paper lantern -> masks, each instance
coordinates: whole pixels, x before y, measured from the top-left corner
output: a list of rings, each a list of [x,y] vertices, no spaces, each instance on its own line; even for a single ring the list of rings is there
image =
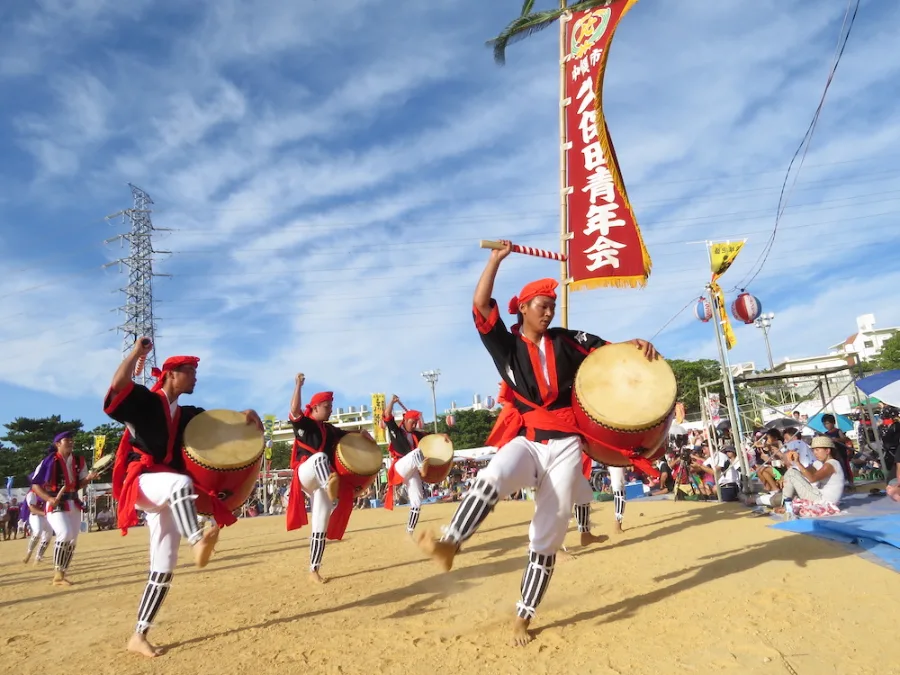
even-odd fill
[[[455,426],[455,417],[452,415],[448,415],[445,420],[448,427],[452,427]]]
[[[695,307],[694,312],[697,319],[705,323],[711,320],[713,313],[712,305],[707,297],[700,297]]]
[[[741,292],[732,305],[732,314],[736,320],[741,321],[746,324],[753,324],[756,319],[760,316],[762,308],[760,301],[754,296],[746,292]]]

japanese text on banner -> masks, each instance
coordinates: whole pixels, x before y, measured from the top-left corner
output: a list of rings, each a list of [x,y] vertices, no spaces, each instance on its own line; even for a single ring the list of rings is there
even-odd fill
[[[618,22],[637,0],[616,0],[608,7],[573,13],[566,26],[567,46],[566,74],[569,103],[566,110],[567,146],[566,159],[569,190],[567,201],[569,241],[568,246],[568,272],[570,288],[575,290],[604,286],[643,286],[650,273],[651,263],[627,195],[604,117],[601,103],[603,78],[609,47]]]
[[[377,443],[382,444],[386,442],[386,431],[383,422],[383,417],[385,409],[385,394],[379,393],[377,394],[372,394],[371,403],[373,426],[373,437]]]

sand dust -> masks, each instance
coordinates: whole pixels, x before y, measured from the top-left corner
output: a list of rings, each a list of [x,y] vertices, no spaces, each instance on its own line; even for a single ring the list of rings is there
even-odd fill
[[[152,662],[122,651],[131,631],[146,572],[147,530],[82,534],[69,577],[77,584],[65,589],[51,587],[52,561],[39,568],[21,565],[25,542],[0,542],[0,661],[8,673],[172,673],[374,673],[613,673],[634,674],[663,672],[829,674],[900,673],[895,610],[900,604],[900,576],[864,560],[840,546],[808,537],[777,532],[739,506],[664,502],[628,503],[625,535],[613,535],[612,503],[594,504],[595,531],[612,535],[607,543],[579,552],[574,526],[566,541],[577,557],[559,565],[534,624],[537,639],[524,649],[505,644],[524,565],[532,503],[501,502],[448,574],[440,574],[405,535],[406,509],[355,511],[345,541],[327,544],[322,572],[330,583],[315,587],[308,582],[308,529],[287,534],[283,517],[248,519],[224,530],[209,568],[195,570],[185,544],[173,586],[150,637],[169,651]],[[436,527],[449,521],[454,505],[425,506],[419,527]]]

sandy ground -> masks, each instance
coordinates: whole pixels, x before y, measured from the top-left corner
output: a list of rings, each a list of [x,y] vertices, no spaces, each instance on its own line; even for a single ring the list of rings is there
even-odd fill
[[[223,531],[215,558],[205,570],[193,569],[185,544],[173,587],[150,638],[169,651],[152,662],[124,652],[146,573],[146,531],[139,527],[124,538],[117,532],[82,534],[70,575],[77,585],[65,590],[50,586],[51,564],[22,566],[23,542],[0,542],[0,663],[7,673],[254,673],[640,673],[679,672],[824,674],[898,673],[899,658],[895,609],[900,603],[900,577],[839,547],[807,536],[778,533],[738,506],[636,501],[628,503],[625,534],[579,552],[573,525],[566,542],[577,557],[559,565],[534,625],[537,639],[525,648],[508,647],[507,632],[522,575],[532,503],[501,502],[449,574],[441,574],[404,535],[406,509],[355,511],[345,541],[327,544],[323,572],[331,582],[316,587],[307,582],[308,530],[287,534],[282,517],[249,519]],[[436,527],[450,519],[452,504],[426,507],[419,527]],[[612,534],[612,503],[594,504],[595,531]]]

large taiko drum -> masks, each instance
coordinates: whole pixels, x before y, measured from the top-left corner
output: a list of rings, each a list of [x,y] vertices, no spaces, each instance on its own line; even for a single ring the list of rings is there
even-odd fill
[[[419,442],[418,447],[422,452],[425,459],[429,460],[427,470],[423,478],[423,482],[436,484],[443,482],[447,477],[452,467],[453,453],[453,443],[446,434],[430,434],[423,437]]]
[[[369,488],[382,468],[382,452],[375,441],[354,431],[345,435],[338,441],[335,451],[335,469],[342,482],[348,483],[354,487],[356,494],[360,494]]]
[[[194,481],[198,496],[196,504],[199,513],[210,516],[213,512],[210,500],[203,490],[214,491],[229,511],[236,511],[249,498],[257,481],[264,449],[264,433],[253,425],[248,425],[244,414],[236,411],[218,409],[205,411],[192,419],[185,428],[183,453],[187,472]]]
[[[573,410],[577,425],[588,434],[608,445],[634,452],[652,461],[665,452],[667,432],[674,415],[677,391],[675,376],[670,366],[661,358],[649,362],[640,350],[630,343],[606,345],[592,352],[581,365],[576,375],[573,391]],[[611,466],[625,466],[629,464],[628,459],[619,453],[587,440],[585,452],[595,460]]]

